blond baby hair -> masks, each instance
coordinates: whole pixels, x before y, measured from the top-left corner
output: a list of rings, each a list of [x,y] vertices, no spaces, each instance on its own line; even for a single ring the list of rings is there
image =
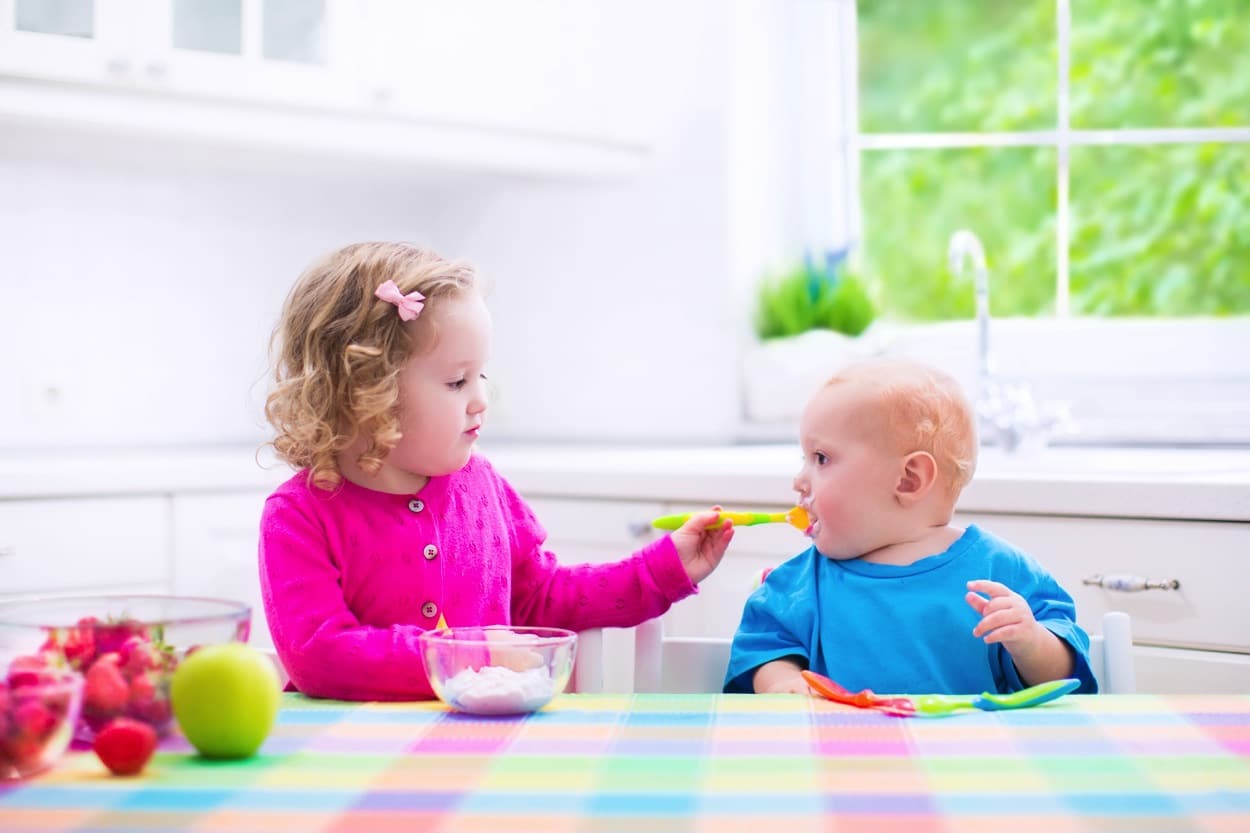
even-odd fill
[[[943,371],[919,362],[901,359],[879,359],[849,365],[829,380],[827,385],[856,384],[867,394],[864,400],[872,426],[879,426],[878,435],[896,452],[903,454],[925,450],[935,458],[940,479],[951,495],[956,496],[970,481],[975,471],[978,442],[972,407],[957,380]]]
[[[400,370],[410,354],[433,347],[438,332],[428,310],[444,298],[462,295],[476,286],[476,276],[468,265],[450,262],[429,251],[407,243],[369,242],[346,246],[317,260],[303,273],[289,293],[271,339],[274,387],[267,399],[265,413],[276,434],[270,444],[280,458],[297,468],[308,468],[311,481],[322,488],[333,489],[342,481],[335,457],[361,436],[367,445],[358,462],[365,471],[375,471],[400,438],[397,408]],[[425,297],[425,308],[415,321],[405,324],[394,305],[374,297],[376,288],[391,279],[404,295],[416,291]]]

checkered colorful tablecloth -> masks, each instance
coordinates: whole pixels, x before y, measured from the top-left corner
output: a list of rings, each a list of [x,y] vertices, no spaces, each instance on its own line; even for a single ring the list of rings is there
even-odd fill
[[[219,764],[194,757],[179,738],[167,743],[140,778],[111,777],[90,751],[72,751],[57,768],[25,783],[0,787],[0,831],[352,831],[422,833],[433,831],[686,831],[802,833],[806,831],[993,831],[997,833],[1076,831],[1250,831],[1250,696],[1074,696],[1033,710],[967,714],[941,719],[895,718],[795,696],[705,695],[565,695],[529,718],[477,718],[452,714],[438,704],[348,704],[286,695],[277,726],[257,759]]]

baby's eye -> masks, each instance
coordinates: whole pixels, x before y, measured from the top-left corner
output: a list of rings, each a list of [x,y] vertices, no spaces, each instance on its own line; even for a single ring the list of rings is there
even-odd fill
[[[812,452],[812,459],[817,465],[822,466],[828,462],[828,458],[823,452]]]
[[[461,389],[464,385],[467,379],[461,378],[461,379],[448,383],[449,389],[457,391]]]

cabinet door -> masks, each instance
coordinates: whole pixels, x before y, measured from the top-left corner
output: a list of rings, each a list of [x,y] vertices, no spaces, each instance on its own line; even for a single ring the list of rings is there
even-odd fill
[[[169,503],[165,497],[18,500],[0,501],[0,595],[113,592],[168,592],[170,588]]]
[[[547,548],[556,554],[562,564],[613,562],[626,557],[657,536],[648,521],[662,513],[660,503],[621,501],[579,500],[555,498],[539,498],[528,502],[548,534]],[[632,629],[606,629],[603,633],[603,650],[605,665],[603,685],[605,691],[624,692],[633,691],[634,633]],[[675,607],[689,604],[686,599]]]
[[[350,4],[335,0],[158,0],[141,22],[145,31],[139,62],[147,83],[166,92],[196,96],[222,96],[234,100],[268,101],[289,105],[336,108],[353,105],[352,92],[343,67],[349,46],[334,36],[347,26],[344,16],[351,14]]]
[[[129,54],[133,49],[132,34],[123,24],[124,17],[117,14],[119,0],[0,0],[0,74],[69,82],[96,82],[110,78],[123,79],[131,70]]]
[[[258,559],[259,523],[267,492],[216,495],[178,495],[173,500],[174,533],[174,592],[181,594],[226,598],[250,604],[253,612],[250,643],[261,650],[272,652],[273,646],[261,600]]]
[[[652,21],[666,19],[665,9],[640,9],[637,3],[607,2],[586,3],[581,0],[414,0],[389,6],[392,24],[377,33],[378,46],[385,59],[377,75],[393,79],[378,100],[386,100],[388,111],[451,127],[469,126],[546,136],[561,140],[592,140],[647,146],[653,129],[646,116],[673,85],[646,58],[649,38],[661,35]]]
[[[1136,646],[1133,653],[1137,692],[1145,694],[1244,694],[1250,691],[1250,655],[1211,651],[1176,649],[1145,646]]]
[[[348,0],[0,0],[0,74],[56,81],[93,84],[112,89],[132,89],[230,101],[263,101],[290,105],[337,108],[359,106],[360,91],[350,82],[349,56],[357,52],[359,31],[351,25],[352,6]]]

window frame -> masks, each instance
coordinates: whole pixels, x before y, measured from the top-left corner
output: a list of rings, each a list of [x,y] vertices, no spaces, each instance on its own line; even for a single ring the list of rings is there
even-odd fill
[[[847,174],[840,196],[850,242],[862,240],[863,216],[860,194],[860,156],[874,151],[996,147],[1054,147],[1057,156],[1056,255],[1056,298],[1054,316],[992,319],[991,350],[1020,358],[1044,341],[1043,358],[1030,357],[1023,368],[1000,364],[1001,373],[1028,382],[1083,414],[1058,441],[1079,444],[1250,445],[1250,315],[1227,318],[1173,318],[1125,319],[1072,316],[1069,283],[1071,151],[1073,147],[1221,143],[1250,145],[1250,127],[1073,129],[1070,110],[1071,0],[1056,0],[1057,74],[1057,116],[1054,130],[984,132],[860,133],[859,125],[857,0],[838,0],[834,38],[840,55],[838,81],[841,87],[841,162]],[[1092,341],[1114,346],[1126,357],[1153,357],[1161,360],[1158,367],[1143,367],[1141,362],[1126,359],[1119,367],[1104,362],[1090,373],[1081,370]],[[926,329],[948,328],[961,322],[944,322],[940,325],[908,324],[908,332],[922,339]],[[966,322],[969,342],[975,339],[972,322]],[[1078,339],[1063,338],[1075,329],[1081,331]]]

